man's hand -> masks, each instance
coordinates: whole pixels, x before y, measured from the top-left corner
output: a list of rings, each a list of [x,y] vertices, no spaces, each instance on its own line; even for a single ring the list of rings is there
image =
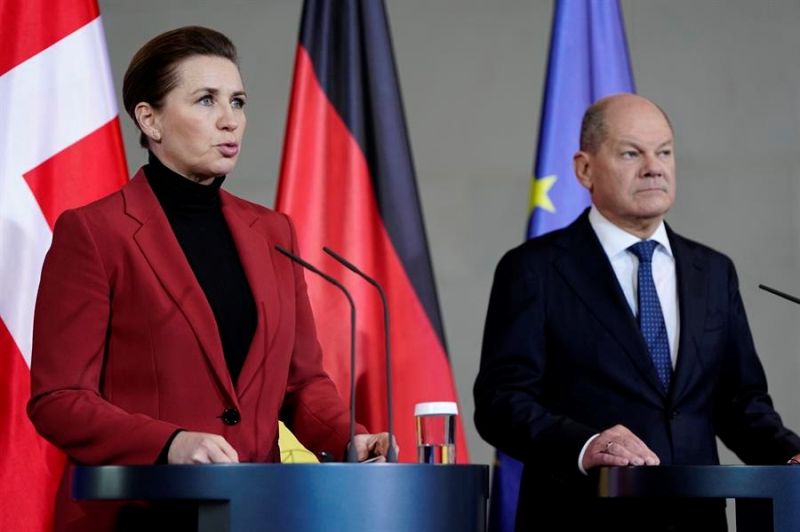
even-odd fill
[[[657,455],[650,450],[639,438],[623,425],[617,425],[602,432],[592,440],[583,456],[582,465],[587,472],[590,468],[603,466],[652,465],[659,465],[660,461]]]
[[[389,447],[388,432],[373,434],[364,434],[356,435],[352,442],[357,454],[357,458],[359,462],[374,458],[376,462],[385,462],[388,455]],[[393,438],[393,445],[396,451],[396,455],[400,453],[395,438]]]
[[[208,433],[182,431],[177,434],[169,447],[167,460],[169,464],[198,464],[221,463],[238,463],[238,454],[234,449],[222,436]]]

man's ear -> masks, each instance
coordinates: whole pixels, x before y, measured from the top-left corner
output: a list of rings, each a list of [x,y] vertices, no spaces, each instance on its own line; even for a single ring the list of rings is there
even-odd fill
[[[591,175],[591,155],[588,153],[583,151],[579,151],[574,154],[573,159],[574,172],[581,185],[591,192],[593,188],[593,183]]]
[[[149,103],[141,102],[135,106],[134,112],[139,129],[153,142],[160,142],[162,136],[160,128],[160,122],[156,111]]]

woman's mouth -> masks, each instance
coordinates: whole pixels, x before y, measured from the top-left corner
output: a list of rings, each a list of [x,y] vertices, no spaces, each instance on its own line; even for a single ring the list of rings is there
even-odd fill
[[[223,143],[216,146],[219,152],[225,157],[233,157],[237,155],[239,151],[239,145],[236,143]]]

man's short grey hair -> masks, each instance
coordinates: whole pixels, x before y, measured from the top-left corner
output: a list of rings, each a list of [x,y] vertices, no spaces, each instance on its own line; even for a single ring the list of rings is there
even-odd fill
[[[583,115],[580,132],[580,150],[589,153],[596,153],[606,138],[608,133],[608,129],[605,119],[605,113],[608,106],[614,99],[606,97],[599,100],[590,106]],[[670,128],[670,130],[674,131],[670,118],[662,108],[653,102],[650,102],[661,112]]]

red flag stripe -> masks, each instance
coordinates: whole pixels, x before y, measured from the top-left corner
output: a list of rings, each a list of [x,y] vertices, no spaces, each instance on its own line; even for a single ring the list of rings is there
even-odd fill
[[[415,403],[424,401],[457,400],[451,370],[444,350],[414,290],[381,220],[368,167],[362,151],[319,84],[307,52],[299,46],[294,78],[294,91],[290,108],[278,199],[278,209],[289,213],[296,223],[303,255],[333,272],[353,291],[359,310],[358,339],[359,362],[357,395],[359,417],[372,431],[386,429],[382,317],[379,300],[373,289],[321,255],[321,246],[326,245],[342,253],[376,278],[385,286],[392,314],[392,344],[396,431],[403,461],[415,461],[415,431],[413,408]],[[327,369],[341,390],[346,390],[349,341],[342,317],[348,313],[346,302],[327,285],[309,277],[309,289]],[[459,427],[459,462],[468,462],[463,430]]]
[[[77,207],[116,191],[124,183],[127,170],[118,118],[115,118],[102,127],[55,155],[25,174],[25,179],[32,191],[51,229],[53,228],[57,218],[64,210]],[[105,154],[101,158],[98,154]]]
[[[117,189],[128,179],[103,33],[96,0],[0,0],[0,101],[21,104],[10,106],[0,127],[9,139],[23,140],[6,145],[0,177],[0,199],[4,206],[0,211],[0,284],[5,290],[0,307],[0,421],[0,530],[43,532],[53,529],[53,507],[65,457],[37,434],[27,417],[26,406],[30,393],[30,374],[25,357],[30,355],[30,332],[38,273],[51,236],[50,229],[61,210],[83,204]],[[74,113],[74,94],[92,103],[80,113]]]
[[[27,366],[4,323],[0,319],[0,373],[3,377],[3,391],[0,395],[0,417],[4,434],[0,439],[0,455],[4,464],[0,469],[0,484],[3,496],[0,500],[0,530],[20,530],[19,523],[25,523],[25,530],[52,530],[52,517],[55,494],[65,458],[54,447],[38,436],[26,415],[25,408],[30,392],[30,374]]]
[[[2,38],[2,46],[0,46],[0,76],[96,18],[100,14],[95,2],[76,1],[28,0],[0,0],[0,34]]]

